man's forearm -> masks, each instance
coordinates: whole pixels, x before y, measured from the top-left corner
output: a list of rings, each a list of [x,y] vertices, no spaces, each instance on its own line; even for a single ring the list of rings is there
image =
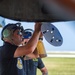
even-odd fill
[[[48,72],[46,73],[43,72],[42,75],[48,75]]]

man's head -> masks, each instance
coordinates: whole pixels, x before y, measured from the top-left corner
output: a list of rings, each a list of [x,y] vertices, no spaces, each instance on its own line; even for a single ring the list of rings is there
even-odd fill
[[[23,45],[28,42],[30,38],[31,38],[33,34],[33,30],[31,29],[25,29],[23,35],[24,40],[23,41],[22,43]]]
[[[17,34],[22,35],[23,30],[23,26],[22,28],[21,23],[17,23],[13,24],[14,23],[10,23],[6,25],[2,30],[1,35],[1,39],[4,41],[8,40],[12,42],[13,40],[14,33],[17,32]],[[14,39],[16,39],[15,37]]]

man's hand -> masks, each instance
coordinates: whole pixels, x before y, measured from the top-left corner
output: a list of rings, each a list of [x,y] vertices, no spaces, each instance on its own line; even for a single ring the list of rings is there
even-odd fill
[[[35,25],[35,31],[39,31],[37,32],[41,31],[41,27],[42,23],[40,22],[36,22]]]

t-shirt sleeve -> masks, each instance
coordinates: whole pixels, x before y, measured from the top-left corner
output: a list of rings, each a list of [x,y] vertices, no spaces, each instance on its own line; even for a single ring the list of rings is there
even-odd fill
[[[8,48],[3,50],[2,57],[4,58],[8,58],[9,59],[14,57],[14,53],[17,47],[10,47]]]
[[[15,54],[16,47],[14,47],[13,49],[12,47],[12,51],[10,48],[11,51],[9,53],[10,58],[13,58],[14,56],[14,52]]]
[[[36,66],[40,69],[44,67],[45,67],[45,66],[41,58],[38,58],[38,66]]]

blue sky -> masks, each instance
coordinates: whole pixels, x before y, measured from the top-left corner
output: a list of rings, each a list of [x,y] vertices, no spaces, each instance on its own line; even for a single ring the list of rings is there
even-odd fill
[[[51,24],[55,24],[53,25],[56,26],[59,30],[63,38],[63,44],[61,46],[57,47],[53,46],[46,41],[45,39],[43,40],[45,48],[47,51],[75,51],[75,21],[70,21],[66,22],[56,22]],[[25,29],[28,28],[34,29],[34,24],[36,23],[32,22],[21,22],[23,26]],[[9,23],[15,23],[19,21],[16,21],[5,19],[6,24]],[[0,41],[0,45],[2,45],[2,41],[0,39],[1,43]],[[1,32],[1,27],[0,30]]]

